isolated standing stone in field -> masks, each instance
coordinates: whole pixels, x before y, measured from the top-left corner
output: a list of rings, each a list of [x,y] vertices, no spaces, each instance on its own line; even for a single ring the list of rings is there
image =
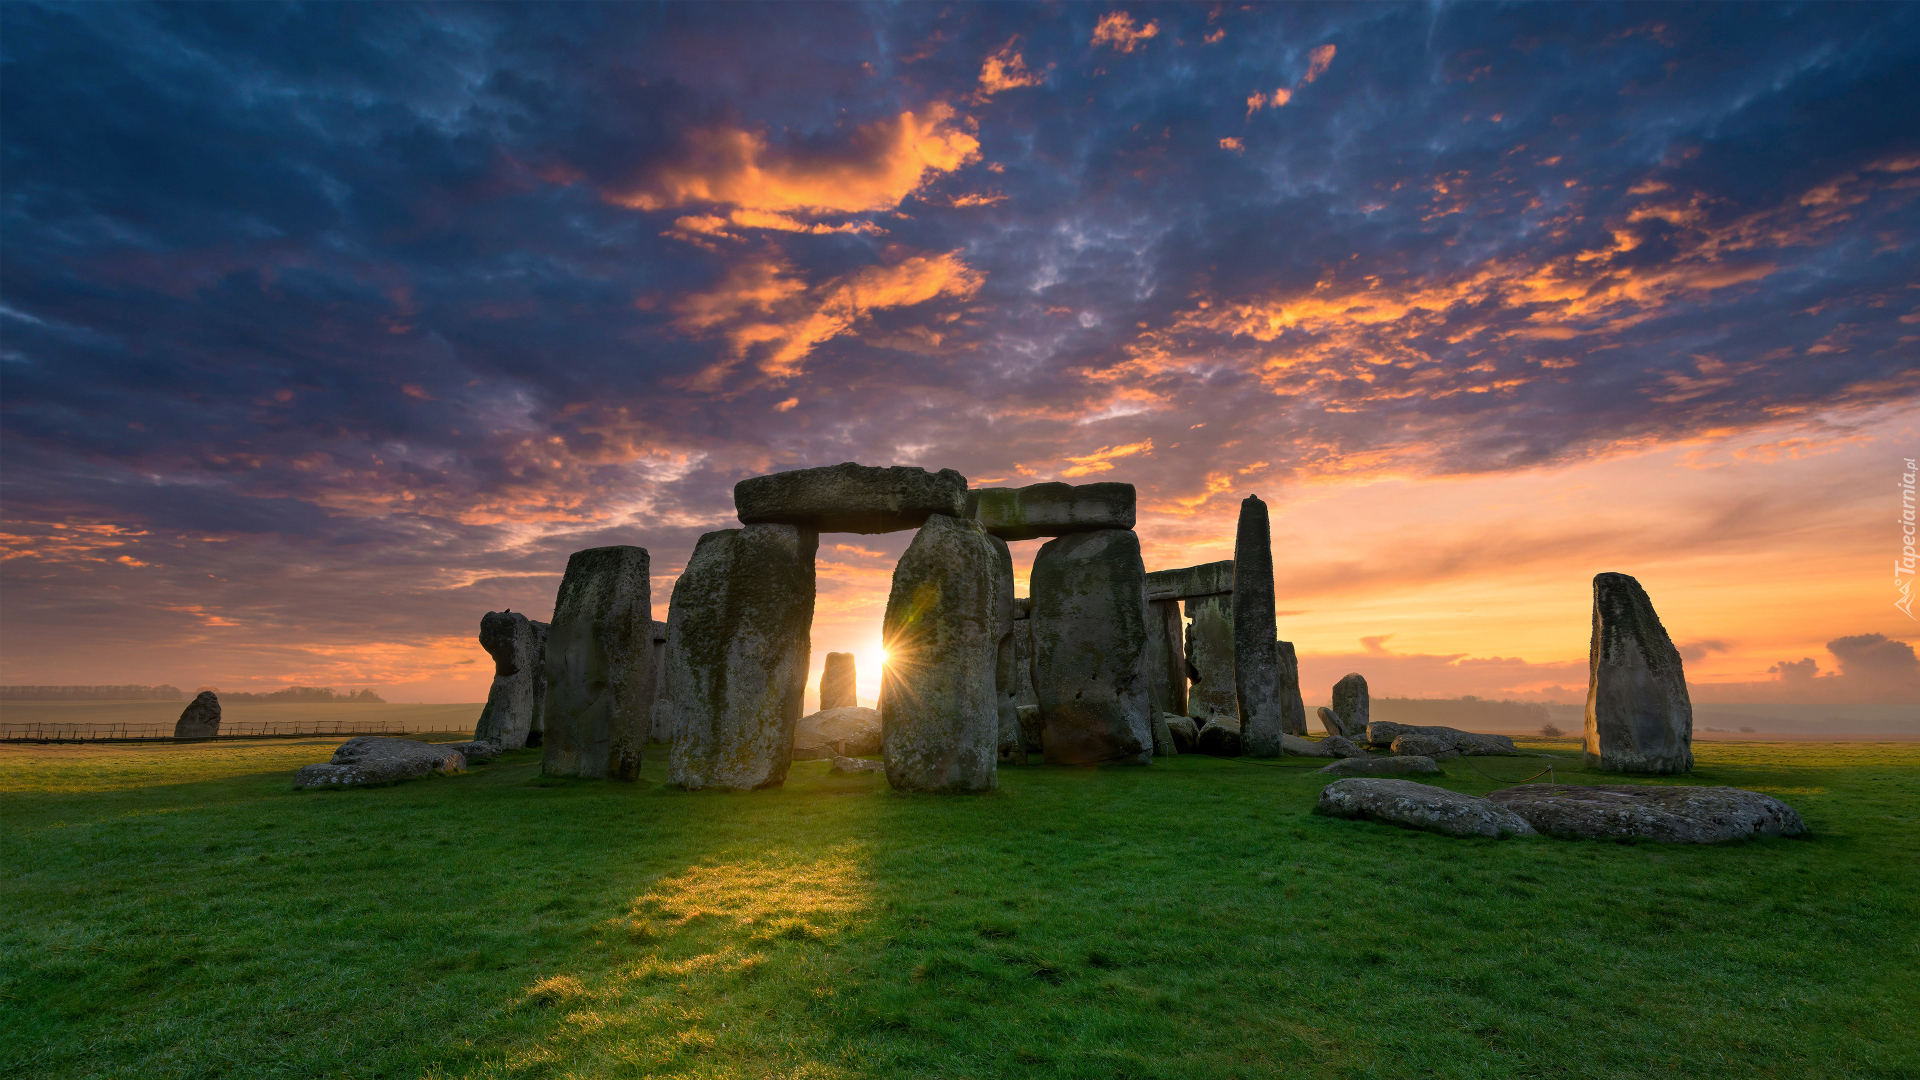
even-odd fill
[[[1346,818],[1369,818],[1457,836],[1493,838],[1536,835],[1536,830],[1519,816],[1487,799],[1465,795],[1407,780],[1354,778],[1335,781],[1323,788],[1316,809],[1319,813]]]
[[[543,772],[549,775],[637,780],[651,719],[655,682],[651,642],[650,559],[646,549],[634,546],[609,546],[578,551],[570,557],[557,597],[546,653],[548,684],[544,709]]]
[[[214,691],[200,691],[185,708],[176,723],[174,738],[197,738],[214,737],[218,735],[222,709]]]
[[[1275,591],[1268,506],[1252,494],[1241,503],[1236,536],[1232,604],[1234,655],[1234,681],[1245,754],[1270,758],[1284,753],[1280,737],[1284,732],[1284,711],[1277,693],[1279,668],[1275,632]]]
[[[1238,717],[1238,707],[1233,668],[1233,632],[1231,595],[1214,595],[1185,601],[1185,608],[1189,623],[1186,644],[1188,672],[1192,680],[1188,693],[1188,715],[1203,721],[1214,716]]]
[[[881,706],[886,773],[895,789],[922,791],[988,791],[996,786],[1000,728],[997,704],[996,662],[1003,616],[1011,626],[1011,562],[1003,582],[999,569],[1004,547],[972,520],[937,513],[928,518],[896,566],[882,626],[886,651]]]
[[[1488,799],[1528,821],[1537,831],[1558,836],[1603,839],[1632,838],[1681,843],[1716,843],[1760,834],[1799,835],[1808,829],[1793,807],[1768,795],[1730,787],[1528,784],[1489,792]]]
[[[1364,738],[1367,734],[1370,717],[1370,701],[1366,679],[1357,673],[1349,673],[1336,683],[1332,691],[1330,704],[1334,712],[1340,719],[1343,729],[1341,733],[1352,739]]]
[[[1147,625],[1149,690],[1152,710],[1155,716],[1165,713],[1186,714],[1188,680],[1186,672],[1184,625],[1178,600],[1150,601]]]
[[[966,517],[967,481],[960,473],[949,469],[934,473],[915,467],[869,467],[850,462],[834,466],[789,471],[744,479],[734,486],[734,498],[739,519],[746,524],[779,523],[819,532],[883,533],[918,528],[933,514]]]
[[[856,675],[855,655],[850,652],[830,652],[826,654],[819,690],[820,710],[825,710],[853,706],[857,706]]]
[[[537,702],[534,696],[537,672],[540,665],[540,642],[531,622],[525,615],[508,611],[487,612],[481,620],[478,641],[494,662],[495,670],[487,700],[475,729],[474,739],[494,743],[504,750],[524,749],[533,723]]]
[[[783,524],[758,524],[703,534],[674,588],[668,620],[667,690],[675,715],[669,782],[690,790],[706,788],[749,790],[782,785],[791,761],[796,725],[802,712],[815,596],[816,531]]]
[[[651,623],[651,643],[655,669],[655,692],[648,742],[671,743],[672,735],[673,712],[665,697],[666,679],[665,671],[666,659],[667,622],[654,619]]]
[[[1692,711],[1681,659],[1639,582],[1625,574],[1603,573],[1595,576],[1590,657],[1590,680],[1586,710],[1585,765],[1611,771],[1654,773],[1685,773],[1694,765],[1691,751]]]
[[[1286,734],[1304,737],[1307,733],[1307,719],[1300,687],[1298,661],[1293,643],[1276,639],[1277,674],[1276,693],[1283,710],[1283,729]]]
[[[1052,764],[1152,763],[1152,735],[1146,666],[1147,612],[1139,537],[1131,530],[1111,529],[1071,534],[1048,541],[1036,555],[1031,574],[1034,679],[1044,723],[1044,758]]]
[[[1130,529],[1134,528],[1136,495],[1133,484],[1108,482],[1080,485],[1052,482],[1017,488],[971,489],[967,494],[967,516],[979,521],[989,533],[1004,540],[1021,541],[1103,529]]]

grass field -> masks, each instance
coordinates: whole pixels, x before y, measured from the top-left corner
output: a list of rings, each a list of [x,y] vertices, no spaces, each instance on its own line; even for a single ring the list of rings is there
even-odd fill
[[[484,704],[394,704],[222,702],[222,720],[225,725],[268,722],[308,724],[321,723],[379,723],[410,732],[472,731]],[[182,701],[12,701],[0,702],[0,724],[73,724],[85,726],[159,725],[169,733],[188,702]]]
[[[326,757],[334,743],[1,748],[0,1073],[24,1077],[1778,1077],[1915,1077],[1920,1061],[1920,746],[1705,743],[1694,781],[1772,792],[1800,809],[1815,835],[1709,847],[1529,840],[1468,841],[1309,814],[1322,781],[1301,761],[1280,769],[1196,756],[1124,771],[1010,768],[989,797],[900,796],[875,776],[829,777],[824,762],[797,763],[785,789],[740,796],[668,790],[657,755],[639,785],[541,780],[535,751],[516,753],[466,774],[362,791],[294,793],[289,770]],[[1505,785],[1455,764],[1442,785],[1477,794]],[[1478,759],[1473,764],[1509,781],[1535,770],[1540,759]]]

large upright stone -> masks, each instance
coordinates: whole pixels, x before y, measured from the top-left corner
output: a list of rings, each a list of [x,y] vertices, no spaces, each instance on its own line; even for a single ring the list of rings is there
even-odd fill
[[[1052,482],[1017,488],[972,489],[967,496],[967,515],[979,521],[990,534],[1005,540],[1019,541],[1106,529],[1133,529],[1135,522],[1136,493],[1132,484],[1109,482],[1080,485]]]
[[[820,532],[883,533],[918,528],[933,514],[966,517],[967,480],[953,469],[932,473],[918,467],[869,467],[850,462],[834,466],[797,470],[749,478],[738,482],[733,491],[739,520],[746,524],[780,523]]]
[[[1012,590],[1010,559],[1003,583],[999,568],[1005,547],[972,520],[937,513],[928,518],[896,566],[882,629],[887,657],[882,673],[881,712],[887,777],[895,789],[923,791],[988,791],[996,786],[1000,727],[996,691],[996,659],[1004,624],[1010,631]]]
[[[651,624],[651,643],[655,669],[656,688],[649,742],[671,744],[674,715],[666,696],[666,658],[667,622],[654,619]]]
[[[1346,737],[1357,739],[1365,735],[1370,718],[1370,698],[1366,680],[1359,673],[1349,673],[1336,683],[1331,693],[1331,706],[1341,721]]]
[[[547,775],[637,780],[651,720],[655,683],[651,636],[650,563],[648,551],[636,546],[611,546],[578,551],[570,557],[557,597],[546,649],[547,691],[544,707],[543,770]]]
[[[494,743],[503,750],[519,750],[525,748],[538,704],[535,694],[537,674],[542,663],[541,643],[532,623],[525,615],[509,611],[487,612],[481,620],[478,638],[480,644],[494,662],[495,670],[487,700],[476,726],[474,740]]]
[[[1300,688],[1299,669],[1295,648],[1292,642],[1276,640],[1276,654],[1278,663],[1276,689],[1283,711],[1283,730],[1288,735],[1305,736],[1308,730],[1306,713]]]
[[[850,652],[830,652],[826,654],[819,688],[820,710],[857,706],[856,672],[855,655]]]
[[[1018,707],[1038,707],[1038,698],[1033,679],[1033,644],[1030,599],[1022,598],[1016,600],[1012,636],[1014,647],[1015,702]],[[1030,745],[1030,749],[1037,752],[1037,745]]]
[[[796,724],[802,713],[815,593],[816,531],[783,524],[758,524],[703,534],[675,586],[669,610],[667,653],[668,696],[675,714],[669,782],[690,790],[706,788],[749,790],[782,785],[790,765]]]
[[[548,669],[546,657],[551,628],[551,623],[530,619],[529,626],[534,636],[536,661],[534,667],[533,690],[533,712],[525,745],[526,748],[542,748],[544,743],[545,716],[548,682]]]
[[[221,706],[214,691],[203,690],[186,706],[176,723],[174,738],[209,738],[218,736],[222,712]]]
[[[995,554],[996,608],[995,694],[998,730],[997,752],[999,762],[1026,764],[1026,749],[1018,714],[1022,680],[1018,665],[1015,635],[1017,599],[1014,594],[1013,564],[1006,540],[988,535]]]
[[[1217,562],[1147,573],[1145,585],[1149,601],[1185,600],[1208,596],[1232,594],[1234,586],[1235,569],[1232,559]]]
[[[1152,763],[1152,734],[1146,666],[1147,610],[1139,538],[1132,530],[1111,529],[1063,536],[1047,542],[1037,554],[1031,574],[1034,679],[1044,725],[1043,740],[1046,761],[1056,764]]]
[[[1585,764],[1609,771],[1652,773],[1685,773],[1694,763],[1691,751],[1692,711],[1681,660],[1642,586],[1633,578],[1616,572],[1595,576],[1590,655],[1590,678],[1585,717]]]
[[[1168,714],[1185,715],[1187,707],[1188,683],[1185,656],[1184,624],[1178,600],[1150,601],[1147,626],[1148,645],[1149,692],[1154,715]]]
[[[1192,681],[1188,694],[1188,715],[1203,721],[1215,716],[1238,717],[1238,701],[1234,683],[1232,606],[1230,595],[1212,595],[1185,601],[1185,610],[1189,623],[1186,644],[1188,674]]]
[[[1234,633],[1234,680],[1245,753],[1250,756],[1269,757],[1284,755],[1281,737],[1285,732],[1285,714],[1277,690],[1279,665],[1276,642],[1275,592],[1268,509],[1258,497],[1250,495],[1241,504],[1236,536],[1232,606]]]

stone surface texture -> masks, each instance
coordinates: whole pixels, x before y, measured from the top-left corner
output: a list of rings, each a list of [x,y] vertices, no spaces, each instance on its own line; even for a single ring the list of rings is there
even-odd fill
[[[675,715],[669,782],[687,789],[751,790],[782,785],[789,766],[804,695],[814,603],[817,533],[785,524],[758,524],[703,535],[673,589],[669,617],[667,665],[668,693]]]
[[[1151,706],[1155,714],[1168,713],[1182,715],[1186,714],[1188,679],[1186,673],[1184,637],[1184,624],[1178,600],[1150,601],[1147,621],[1149,690]]]
[[[1016,617],[1016,600],[1011,553],[1005,540],[989,535],[989,541],[995,556],[996,596],[995,631],[997,638],[995,648],[995,701],[997,721],[996,751],[1000,762],[1015,764],[1026,764],[1026,747],[1018,712],[1023,690],[1030,682],[1030,675],[1021,671],[1015,637]],[[1024,619],[1018,623],[1023,634],[1027,630]]]
[[[1362,735],[1362,740],[1373,746],[1386,747],[1397,745],[1397,740],[1407,736],[1421,736],[1433,739],[1466,756],[1523,756],[1509,736],[1469,732],[1445,726],[1423,725],[1407,725],[1384,721],[1375,721],[1369,724]]]
[[[524,748],[540,748],[544,745],[545,712],[548,683],[548,667],[546,656],[551,627],[549,622],[530,620],[529,625],[535,639],[535,649],[538,659],[533,671],[533,695],[534,707]]]
[[[1214,716],[1238,717],[1238,702],[1234,684],[1232,607],[1230,595],[1215,595],[1185,601],[1185,613],[1190,621],[1186,642],[1188,674],[1190,681],[1187,714],[1202,721]]]
[[[1049,541],[1037,553],[1031,573],[1034,680],[1044,724],[1043,737],[1045,760],[1053,764],[1151,763],[1152,734],[1146,664],[1147,612],[1139,537],[1130,530],[1112,529],[1066,535]]]
[[[1199,730],[1196,747],[1198,753],[1220,757],[1240,757],[1244,749],[1242,734],[1239,723],[1234,719],[1221,715],[1212,718]]]
[[[478,638],[480,644],[493,660],[495,669],[487,700],[475,729],[474,739],[492,742],[507,750],[525,748],[539,702],[535,695],[537,676],[545,663],[540,638],[531,621],[524,614],[507,611],[485,613],[481,621]]]
[[[389,783],[426,776],[432,771],[459,772],[466,768],[467,758],[460,748],[471,744],[427,744],[415,740],[377,736],[357,736],[338,747],[328,763],[307,765],[297,771],[293,785],[299,788],[349,787]]]
[[[883,762],[867,760],[856,758],[839,756],[832,759],[831,774],[886,773],[886,767]]]
[[[462,742],[429,744],[437,749],[457,751],[462,754],[468,764],[493,760],[503,751],[498,745],[489,741],[477,740]]]
[[[610,546],[577,551],[570,558],[558,592],[546,649],[547,690],[543,710],[542,771],[549,775],[637,780],[646,741],[651,730],[656,683],[651,639],[650,558],[644,547]]]
[[[1172,757],[1179,756],[1180,752],[1168,721],[1167,714],[1154,713],[1154,755],[1160,757]]]
[[[648,742],[671,743],[674,714],[670,703],[666,698],[666,680],[667,622],[654,619],[651,624],[651,638],[655,669],[655,696]]]
[[[945,469],[933,474],[915,466],[874,467],[848,462],[840,465],[783,472],[744,479],[735,485],[734,498],[739,520],[746,524],[785,524],[816,532],[886,533],[922,527],[931,515],[966,516],[967,480],[957,472]]]
[[[1235,568],[1231,559],[1218,562],[1151,572],[1146,575],[1146,588],[1149,601],[1184,600],[1217,595],[1229,595],[1233,592]]]
[[[1442,772],[1433,759],[1421,756],[1405,756],[1387,757],[1362,756],[1340,759],[1317,771],[1328,774],[1347,776],[1436,774]]]
[[[1018,718],[1021,728],[1026,751],[1030,754],[1041,754],[1044,750],[1044,721],[1038,704],[1023,704],[1017,707]]]
[[[1330,704],[1333,711],[1340,719],[1343,729],[1342,733],[1353,740],[1366,736],[1370,719],[1370,701],[1366,679],[1357,673],[1349,673],[1337,682],[1332,690]]]
[[[881,716],[877,710],[858,706],[843,706],[816,712],[800,718],[795,727],[793,758],[800,760],[818,760],[840,755],[860,757],[880,754],[882,749],[882,733]]]
[[[1287,754],[1312,757],[1341,758],[1366,756],[1366,751],[1341,735],[1331,735],[1318,741],[1302,737],[1287,735],[1282,737]]]
[[[1407,756],[1426,756],[1439,760],[1462,756],[1450,740],[1427,734],[1410,733],[1398,736],[1389,745],[1394,755]]]
[[[1691,771],[1692,711],[1681,659],[1641,585],[1626,574],[1602,573],[1594,578],[1589,687],[1585,715],[1585,764],[1608,771],[1667,774]]]
[[[929,517],[895,567],[881,632],[887,653],[881,702],[886,770],[890,785],[900,790],[962,792],[990,791],[996,786],[999,725],[996,662],[1002,627],[1011,625],[1011,572],[1002,580],[1000,564],[1006,547],[972,520],[938,513]]]
[[[1761,834],[1791,836],[1808,832],[1805,823],[1791,806],[1766,794],[1728,787],[1527,784],[1491,792],[1487,798],[1529,822],[1537,831],[1555,836],[1600,839],[1637,839],[1681,843],[1717,843]]]
[[[1536,835],[1536,830],[1525,820],[1488,799],[1470,796],[1407,780],[1354,778],[1335,781],[1322,789],[1316,811],[1336,817],[1373,819],[1461,837],[1495,838]]]
[[[819,706],[822,711],[858,705],[856,686],[856,667],[854,654],[850,652],[828,652],[825,657],[824,666],[819,688]]]
[[[221,705],[214,691],[203,690],[186,706],[177,720],[173,738],[208,738],[218,736],[222,713]]]
[[[989,534],[1010,541],[1022,541],[1104,529],[1133,529],[1135,521],[1136,492],[1132,484],[1111,482],[1077,485],[1051,481],[1020,488],[990,488],[969,490],[965,515],[979,521]]]
[[[1283,710],[1283,729],[1285,733],[1297,736],[1308,735],[1307,716],[1300,687],[1299,668],[1294,643],[1276,639],[1277,676],[1276,683],[1276,695],[1279,699]]]
[[[1249,495],[1240,506],[1235,542],[1234,583],[1231,605],[1233,623],[1234,681],[1245,754],[1258,757],[1275,757],[1285,754],[1281,738],[1285,731],[1285,712],[1279,693],[1279,663],[1275,630],[1275,590],[1268,506],[1256,496]]]
[[[1178,753],[1193,753],[1198,751],[1199,726],[1191,717],[1177,714],[1164,714],[1163,718],[1167,724]]]

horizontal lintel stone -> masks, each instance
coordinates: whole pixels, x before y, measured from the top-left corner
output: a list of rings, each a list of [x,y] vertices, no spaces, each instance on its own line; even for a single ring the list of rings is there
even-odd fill
[[[1132,484],[1113,482],[1073,485],[1059,481],[1016,488],[983,488],[967,492],[967,515],[979,521],[990,534],[1009,541],[1030,540],[1105,529],[1133,529],[1136,517],[1136,491]]]
[[[1223,561],[1182,568],[1149,572],[1146,576],[1147,596],[1149,601],[1188,599],[1232,593],[1234,581],[1234,560]]]

